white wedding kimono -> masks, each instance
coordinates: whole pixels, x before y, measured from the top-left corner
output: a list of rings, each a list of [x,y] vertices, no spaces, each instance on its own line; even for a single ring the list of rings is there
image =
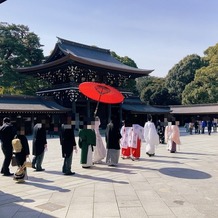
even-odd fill
[[[144,137],[146,144],[146,153],[151,154],[151,155],[155,154],[155,146],[159,144],[159,134],[158,136],[156,128],[153,122],[149,121],[145,123],[144,128]]]
[[[101,120],[95,120],[95,127],[96,141],[96,145],[94,149],[93,161],[94,163],[98,163],[102,161],[106,156],[106,149],[99,131],[100,121]]]

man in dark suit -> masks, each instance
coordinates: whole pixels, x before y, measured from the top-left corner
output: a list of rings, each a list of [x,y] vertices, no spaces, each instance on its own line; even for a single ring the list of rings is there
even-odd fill
[[[14,174],[12,173],[10,173],[9,167],[12,157],[13,148],[12,147],[12,141],[16,134],[16,130],[15,129],[11,123],[10,118],[6,117],[3,120],[3,124],[0,128],[0,132],[1,146],[3,153],[5,157],[2,167],[1,172],[4,176],[10,176]]]
[[[107,152],[106,159],[106,164],[109,166],[117,166],[119,160],[120,152],[120,140],[122,137],[120,131],[120,125],[119,116],[118,114],[114,114],[110,122],[107,126],[105,132],[105,136]]]
[[[73,124],[72,126],[70,122],[67,123],[69,124],[62,124],[60,134],[60,143],[62,147],[62,156],[64,159],[64,163],[62,169],[62,173],[63,171],[64,175],[73,175],[76,173],[71,171],[72,160],[73,154],[73,150],[76,150],[76,143],[75,138]]]
[[[42,123],[37,123],[34,127],[33,132],[33,136],[32,153],[34,156],[33,160],[32,161],[32,167],[38,171],[42,171],[46,170],[42,168],[42,164],[44,156],[45,149],[47,149],[46,128],[45,130],[45,121],[42,121]]]

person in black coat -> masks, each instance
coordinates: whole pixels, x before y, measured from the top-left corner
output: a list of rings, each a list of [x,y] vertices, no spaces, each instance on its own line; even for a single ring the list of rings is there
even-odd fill
[[[60,134],[60,143],[62,147],[62,156],[64,159],[64,163],[62,169],[62,173],[63,171],[64,175],[74,175],[75,173],[76,172],[71,172],[72,159],[73,155],[73,150],[76,150],[76,143],[75,139],[74,130],[73,126],[70,124],[62,124]]]
[[[116,166],[118,163],[119,158],[120,154],[120,140],[122,137],[120,131],[120,124],[118,116],[113,116],[110,123],[107,126],[105,134],[106,146],[107,150],[106,163],[110,166]]]
[[[16,134],[16,130],[11,123],[10,118],[6,117],[3,120],[3,124],[0,128],[0,132],[1,146],[4,156],[5,156],[1,170],[1,174],[2,174],[5,176],[10,176],[14,174],[12,173],[10,173],[9,167],[12,157],[12,152],[13,150],[12,145],[12,141],[14,137]]]
[[[33,133],[33,140],[32,149],[32,153],[34,156],[33,160],[32,161],[32,167],[38,171],[42,171],[46,170],[42,168],[42,164],[44,156],[45,150],[46,148],[47,150],[47,144],[46,133],[45,124],[43,121],[42,123],[38,123],[34,126]]]
[[[208,135],[212,135],[211,134],[213,123],[211,119],[207,122],[208,134]]]

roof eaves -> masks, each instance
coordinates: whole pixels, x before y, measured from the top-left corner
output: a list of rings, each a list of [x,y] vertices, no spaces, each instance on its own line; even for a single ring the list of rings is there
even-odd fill
[[[121,64],[117,64],[109,62],[109,63],[105,61],[96,60],[88,58],[84,58],[76,56],[72,54],[69,54],[70,58],[73,60],[84,64],[93,66],[103,68],[119,71],[131,73],[136,73],[145,75],[149,75],[153,70],[144,70],[127,66],[128,65]]]
[[[66,56],[57,60],[51,62],[45,63],[35,66],[21,68],[17,68],[16,71],[20,73],[23,73],[31,71],[31,72],[41,70],[45,68],[51,67],[56,65],[61,64],[68,61],[69,59],[69,55]]]
[[[125,104],[125,102],[122,106],[123,109],[129,111],[131,111],[131,113],[140,113],[144,114],[148,113],[157,114],[170,113],[170,110],[169,109],[157,108],[149,105],[137,104]]]
[[[47,63],[51,62],[52,59],[58,51],[59,47],[57,43],[56,43],[55,47],[52,52],[49,56],[44,62],[44,64]]]
[[[71,110],[62,111],[64,110],[27,110],[29,111],[25,110],[16,110],[18,109],[14,110],[4,109],[0,109],[0,113],[25,113],[29,114],[36,113],[60,113],[58,114],[63,113],[65,113],[69,111]]]

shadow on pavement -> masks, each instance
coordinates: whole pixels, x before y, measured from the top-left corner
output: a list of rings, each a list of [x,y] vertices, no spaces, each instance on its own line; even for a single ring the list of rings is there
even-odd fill
[[[184,168],[162,168],[158,171],[161,173],[170,176],[179,178],[190,179],[207,179],[211,178],[211,175],[207,173],[201,171],[195,170]]]
[[[54,182],[52,180],[48,180],[41,178],[32,176],[28,176],[28,180],[27,181],[37,182],[42,183],[49,183]]]
[[[192,155],[201,155],[212,156],[216,156],[216,154],[203,153],[199,153],[187,152],[178,152],[179,154]]]
[[[181,162],[177,161],[170,161],[166,160],[168,161],[164,160],[156,159],[154,158],[159,157],[158,155],[153,157],[147,158],[140,158],[140,160],[148,162],[152,162],[163,163],[168,163],[173,164],[173,163],[177,164],[181,164]]]
[[[39,217],[54,218],[54,216],[51,216],[40,211],[29,208],[21,205],[22,201],[24,203],[31,203],[35,201],[31,199],[23,199],[14,195],[8,194],[4,192],[0,191],[0,217],[26,217],[25,211],[26,212],[27,210],[28,212],[29,217]]]
[[[122,181],[117,181],[113,179],[110,179],[102,177],[96,177],[88,175],[76,174],[75,173],[74,177],[82,178],[86,179],[99,181],[112,183],[125,184],[129,184],[128,182]]]
[[[34,186],[40,188],[46,189],[49,190],[53,190],[61,192],[69,192],[72,191],[68,189],[64,189],[60,187],[56,186],[47,185],[40,183],[31,182],[31,180],[27,180],[25,183],[25,185],[29,185]]]
[[[175,156],[167,156],[161,155],[157,155],[155,156],[163,158],[176,159],[182,159],[195,160],[200,160],[198,158],[186,157],[181,157],[177,155]],[[180,152],[177,152],[177,154],[180,154]]]

